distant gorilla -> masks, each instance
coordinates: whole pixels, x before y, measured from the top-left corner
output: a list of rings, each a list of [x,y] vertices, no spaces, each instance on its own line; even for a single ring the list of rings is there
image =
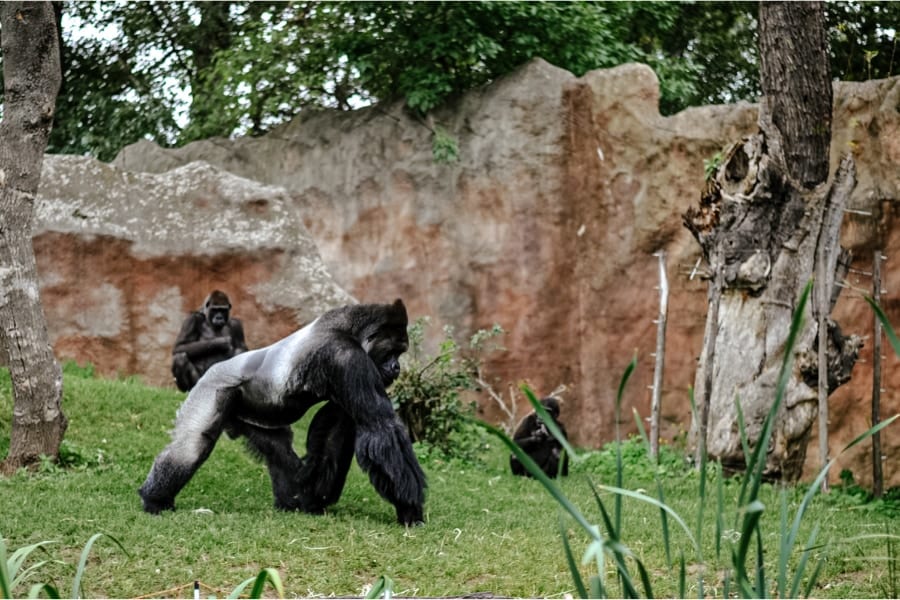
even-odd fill
[[[568,474],[568,455],[563,456],[562,467],[560,471],[560,458],[563,449],[561,444],[550,432],[536,412],[532,412],[521,421],[514,434],[513,440],[531,457],[548,477],[555,477],[559,474],[564,476]],[[548,397],[541,400],[541,404],[553,418],[565,439],[568,439],[566,430],[559,420],[560,409],[558,400],[553,397]],[[510,456],[510,466],[513,474],[521,476],[532,476],[514,454]]]
[[[182,391],[190,391],[200,378],[212,365],[247,351],[242,324],[237,318],[229,318],[231,303],[225,293],[215,289],[206,299],[200,311],[192,312],[186,319],[176,340],[173,350],[172,372],[178,389]]]
[[[408,349],[406,308],[399,298],[394,303],[347,306],[329,311],[305,327],[268,347],[252,350],[212,366],[193,389],[178,411],[172,441],[157,457],[140,491],[145,512],[154,513],[174,508],[174,499],[211,452],[223,430],[231,437],[245,436],[248,447],[267,462],[276,508],[319,513],[339,499],[354,454],[379,494],[394,505],[399,523],[406,525],[422,523],[426,482],[404,425],[399,421],[385,390],[400,374],[399,356]],[[307,455],[302,459],[294,452],[290,424],[300,419],[309,408],[321,402],[326,402],[311,421],[307,438]]]

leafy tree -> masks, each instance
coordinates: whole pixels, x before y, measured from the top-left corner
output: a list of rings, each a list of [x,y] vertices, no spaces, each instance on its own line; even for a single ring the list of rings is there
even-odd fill
[[[60,153],[88,153],[109,161],[122,146],[145,137],[167,146],[215,136],[260,135],[307,109],[335,108],[344,110],[372,102],[404,98],[409,108],[423,115],[471,88],[486,84],[538,56],[579,76],[589,70],[634,61],[650,64],[661,80],[661,111],[667,115],[692,105],[757,99],[760,93],[757,77],[756,29],[758,6],[757,2],[306,2],[240,1],[230,2],[86,2],[65,4],[63,67],[64,83],[48,151]],[[893,75],[900,4],[889,2],[831,2],[828,6],[832,69],[837,78],[857,79]]]

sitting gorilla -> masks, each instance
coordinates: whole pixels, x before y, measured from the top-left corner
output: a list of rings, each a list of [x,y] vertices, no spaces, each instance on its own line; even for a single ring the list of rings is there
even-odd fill
[[[555,477],[559,474],[564,476],[568,474],[568,455],[563,456],[562,466],[560,471],[560,458],[563,449],[561,444],[548,429],[536,412],[532,412],[521,421],[514,434],[513,440],[531,457],[548,477]],[[541,399],[541,403],[554,420],[565,439],[568,439],[566,430],[559,420],[560,409],[558,400],[552,397]],[[510,456],[510,466],[513,474],[521,476],[532,476],[514,454]]]
[[[247,351],[242,324],[237,318],[229,318],[231,303],[225,293],[215,289],[206,299],[200,311],[192,312],[185,320],[174,345],[172,371],[178,389],[185,392],[191,390],[200,378],[212,365]]]
[[[400,374],[399,356],[408,349],[407,312],[401,299],[393,303],[346,306],[329,311],[305,327],[270,346],[249,351],[212,366],[192,390],[178,411],[172,441],[157,457],[140,491],[145,512],[154,513],[174,508],[174,499],[209,455],[223,430],[231,437],[245,436],[248,448],[267,462],[276,508],[319,513],[339,499],[354,454],[379,494],[394,505],[398,521],[405,526],[422,523],[426,482],[404,425],[399,421],[385,390]],[[309,408],[321,402],[325,403],[309,424],[306,456],[300,459],[293,449],[291,424],[301,418]]]

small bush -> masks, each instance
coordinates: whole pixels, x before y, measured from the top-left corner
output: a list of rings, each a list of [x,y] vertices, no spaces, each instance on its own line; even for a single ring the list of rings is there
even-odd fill
[[[502,329],[496,326],[491,330],[482,330],[473,335],[466,351],[454,340],[452,329],[444,328],[444,338],[435,354],[426,353],[423,348],[425,332],[430,320],[424,316],[409,326],[410,350],[403,358],[404,366],[400,376],[390,390],[395,409],[408,428],[413,441],[430,448],[420,448],[420,455],[443,457],[475,461],[484,444],[484,436],[480,429],[474,425],[471,419],[475,412],[475,402],[464,402],[461,397],[462,391],[475,389],[475,376],[489,339],[502,333]]]

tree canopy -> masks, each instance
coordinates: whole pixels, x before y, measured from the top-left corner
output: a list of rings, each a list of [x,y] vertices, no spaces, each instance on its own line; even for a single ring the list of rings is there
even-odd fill
[[[692,105],[756,99],[759,94],[755,2],[252,2],[155,2],[65,3],[62,29],[64,82],[48,151],[92,155],[108,161],[124,145],[146,137],[166,146],[214,136],[259,135],[305,110],[320,108],[348,109],[374,102],[404,98],[409,109],[424,114],[468,90],[487,83],[538,56],[579,76],[589,70],[636,61],[650,64],[661,80],[661,112],[670,114]],[[837,78],[857,80],[895,74],[896,23],[900,22],[900,4],[889,2],[836,2],[827,4],[832,68]]]

